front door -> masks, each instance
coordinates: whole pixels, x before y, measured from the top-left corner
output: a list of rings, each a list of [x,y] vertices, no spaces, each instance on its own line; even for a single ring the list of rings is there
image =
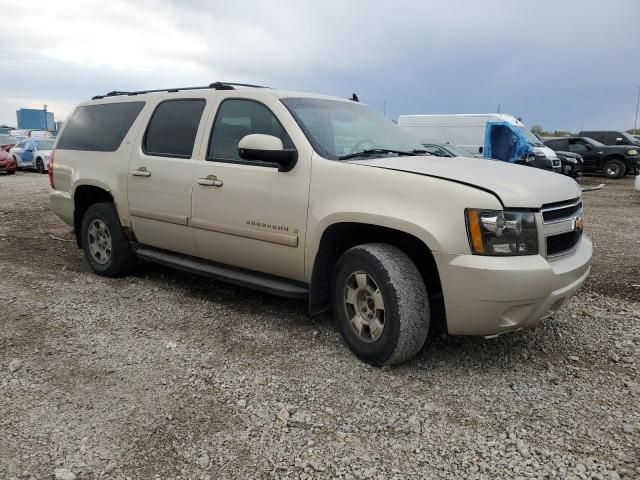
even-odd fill
[[[594,171],[598,169],[600,156],[598,150],[592,145],[581,139],[568,139],[569,152],[580,154],[583,158],[584,163],[583,167],[585,171]]]
[[[150,119],[146,131],[140,133],[131,157],[128,180],[128,201],[132,227],[138,242],[148,245],[190,255],[197,255],[195,243],[189,222],[191,211],[191,192],[195,163],[193,159],[194,148],[203,132],[198,130],[206,102],[203,98],[182,98],[166,100],[158,104]]]
[[[21,155],[22,165],[20,166],[24,166],[35,167],[35,156],[37,149],[37,144],[35,140],[27,140],[24,146],[24,149]]]
[[[283,105],[278,102],[268,106],[255,100],[243,98],[227,98],[221,102],[214,121],[212,117],[206,160],[196,161],[193,195],[192,225],[198,251],[202,257],[225,264],[297,280],[304,281],[304,252],[310,173],[311,149],[305,149],[303,142],[296,146],[280,121],[273,112],[277,111],[282,119],[287,113]],[[238,154],[238,144],[241,138],[254,132],[280,137],[285,148],[298,148],[298,160],[293,169],[287,172],[279,172],[277,167],[266,162],[242,160]]]

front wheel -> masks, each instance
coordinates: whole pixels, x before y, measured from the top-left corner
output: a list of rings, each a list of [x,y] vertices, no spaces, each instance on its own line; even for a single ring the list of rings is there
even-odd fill
[[[603,168],[603,172],[605,177],[615,179],[621,178],[625,175],[626,167],[624,163],[621,160],[613,159],[604,163]]]
[[[338,327],[348,346],[359,359],[374,365],[383,365],[400,363],[412,357],[423,347],[429,330],[430,320],[429,302],[426,288],[420,272],[408,256],[401,250],[391,245],[378,243],[356,246],[344,253],[337,263],[333,285],[333,309]]]
[[[40,158],[39,157],[36,161],[36,168],[38,173],[43,174],[45,173],[45,170],[43,160]]]
[[[130,272],[135,263],[135,255],[131,249],[129,242],[120,224],[117,212],[113,204],[109,203],[95,203],[88,208],[84,215],[81,227],[81,241],[86,259],[94,272],[101,276],[114,277],[122,276]]]

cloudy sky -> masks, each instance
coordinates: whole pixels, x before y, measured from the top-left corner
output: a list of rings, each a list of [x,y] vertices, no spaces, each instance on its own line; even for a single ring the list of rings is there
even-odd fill
[[[347,96],[356,91],[362,101],[383,111],[392,119],[403,113],[472,113],[500,111],[520,116],[527,125],[540,124],[548,129],[613,128],[627,129],[633,127],[640,76],[640,0],[439,1],[323,1],[91,0],[79,1],[0,0],[0,17],[4,20],[0,35],[0,123],[16,124],[15,109],[47,105],[62,120],[74,104],[106,91],[209,84],[216,80],[265,84],[275,87]]]

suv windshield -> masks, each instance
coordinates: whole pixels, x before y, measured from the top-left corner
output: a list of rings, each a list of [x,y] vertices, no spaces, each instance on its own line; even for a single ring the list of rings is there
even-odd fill
[[[593,139],[588,137],[583,137],[583,141],[584,140],[594,146],[599,147],[603,147],[606,145]]]
[[[446,144],[442,146],[450,152],[456,156],[461,157],[471,157],[474,155],[462,148],[455,145],[447,144]]]
[[[282,102],[292,114],[316,152],[325,158],[333,160],[367,151],[379,156],[401,155],[404,151],[409,155],[424,152],[424,148],[417,140],[370,107],[355,102],[310,98],[283,98]]]
[[[530,131],[526,128],[521,126],[514,126],[513,128],[519,132],[526,140],[528,142],[534,146],[536,146],[540,147],[544,146],[538,137],[537,137]]]
[[[638,141],[639,140],[632,135],[626,132],[621,132],[621,135],[623,138],[627,143],[632,145],[637,143]]]

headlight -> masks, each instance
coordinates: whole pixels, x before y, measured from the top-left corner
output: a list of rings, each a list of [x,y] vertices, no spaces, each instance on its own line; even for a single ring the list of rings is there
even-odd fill
[[[466,209],[465,212],[468,235],[472,252],[478,255],[499,256],[534,255],[538,253],[538,239],[534,212],[506,211],[471,209]]]
[[[638,155],[638,151],[635,149],[631,149],[626,152],[627,155],[632,156]]]

